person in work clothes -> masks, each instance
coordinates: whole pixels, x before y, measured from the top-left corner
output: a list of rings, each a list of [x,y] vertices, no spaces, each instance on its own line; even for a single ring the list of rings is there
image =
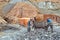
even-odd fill
[[[52,21],[53,23],[52,19],[48,18],[47,21],[46,31],[47,31],[49,26],[51,28],[51,32],[53,32],[53,26]]]
[[[31,18],[28,22],[28,26],[27,31],[30,32],[33,25],[33,20]]]

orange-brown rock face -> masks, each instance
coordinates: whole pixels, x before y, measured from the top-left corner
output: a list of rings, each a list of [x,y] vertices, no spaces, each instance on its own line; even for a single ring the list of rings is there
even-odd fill
[[[17,19],[20,18],[29,18],[33,17],[37,15],[37,9],[32,5],[25,3],[17,3],[12,10],[8,13],[6,17],[10,19],[13,19],[13,21],[16,17]]]
[[[36,17],[36,21],[38,22],[43,21],[44,17],[44,14],[37,14]]]
[[[13,20],[12,23],[17,23],[17,22],[23,25],[23,24],[26,25],[27,25],[27,21],[29,20],[24,18],[31,18],[36,17],[37,21],[40,21],[48,19],[46,18],[49,17],[55,21],[59,22],[58,19],[59,21],[58,16],[54,15],[56,16],[49,14],[38,14],[37,9],[32,5],[25,3],[17,3],[11,11],[6,15],[8,19],[9,18],[11,20]],[[25,19],[20,19],[23,18]]]
[[[60,16],[52,14],[44,14],[44,20],[45,20],[49,17],[54,21],[60,23],[59,19],[60,21]]]
[[[36,11],[37,9],[31,5],[24,3],[17,3],[13,9],[12,8],[11,12],[10,12],[6,15],[8,16],[11,17],[9,16],[21,17],[32,17],[36,15],[38,13]]]

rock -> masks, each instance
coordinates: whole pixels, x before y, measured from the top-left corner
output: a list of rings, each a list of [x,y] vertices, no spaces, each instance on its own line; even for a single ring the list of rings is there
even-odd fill
[[[6,24],[7,23],[0,15],[0,24]]]

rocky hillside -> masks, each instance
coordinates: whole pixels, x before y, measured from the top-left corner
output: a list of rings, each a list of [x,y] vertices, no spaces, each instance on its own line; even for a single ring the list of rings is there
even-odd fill
[[[0,0],[0,15],[1,17],[3,13],[2,10],[5,5],[8,4],[9,0],[4,1],[6,0]]]

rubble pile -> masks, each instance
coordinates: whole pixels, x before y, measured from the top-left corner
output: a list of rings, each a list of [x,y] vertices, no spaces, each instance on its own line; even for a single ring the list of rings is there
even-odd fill
[[[37,30],[29,32],[30,33],[26,33],[25,38],[27,40],[60,40],[60,33],[59,35],[60,32],[58,32],[54,31],[53,33],[44,31],[43,29],[37,29]]]
[[[5,40],[6,39],[6,40],[60,40],[60,32],[55,31],[55,29],[54,29],[54,32],[52,33],[48,30],[48,32],[45,31],[44,29],[35,29],[35,30],[33,30],[33,31],[31,30],[30,32],[27,32],[27,28],[24,27],[22,26],[18,27],[19,28],[19,30],[18,29],[15,29],[15,27],[13,27],[12,29],[7,29],[7,30],[2,31],[2,35],[0,35],[0,40]],[[1,31],[0,34],[1,34]],[[12,30],[12,29],[14,29]],[[10,24],[9,24],[10,25]],[[15,29],[15,30],[14,30]]]

